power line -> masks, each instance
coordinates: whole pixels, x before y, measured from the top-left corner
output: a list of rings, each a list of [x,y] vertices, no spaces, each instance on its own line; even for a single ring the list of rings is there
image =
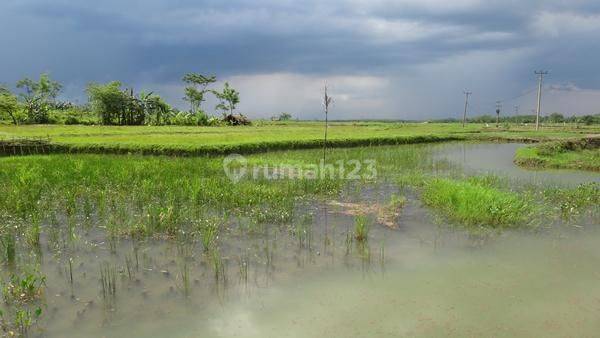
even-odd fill
[[[522,93],[512,97],[506,98],[500,100],[498,101],[506,102],[510,102],[515,101],[515,100],[530,94],[536,91],[538,87],[534,87],[529,89]],[[475,107],[477,111],[482,111],[484,110],[480,108],[483,106],[491,106],[496,102],[494,101],[489,101],[481,103],[476,103],[470,102],[470,105]]]

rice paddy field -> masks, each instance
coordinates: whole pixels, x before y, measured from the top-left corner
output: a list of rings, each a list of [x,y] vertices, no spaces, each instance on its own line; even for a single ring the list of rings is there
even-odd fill
[[[558,336],[596,336],[600,325],[600,172],[588,170],[542,168],[534,170],[515,165],[515,154],[529,146],[528,142],[582,139],[600,133],[597,127],[549,126],[537,133],[529,126],[507,126],[500,128],[478,125],[386,123],[382,122],[333,123],[330,129],[331,142],[323,160],[321,124],[307,122],[279,124],[267,123],[246,127],[174,127],[0,126],[0,139],[45,137],[62,152],[0,157],[0,333],[9,336],[54,337],[235,337]],[[227,156],[231,150],[242,150],[244,158]]]
[[[134,126],[76,126],[54,125],[0,125],[0,142],[23,138],[40,138],[53,144],[56,152],[120,153],[139,153],[165,155],[220,155],[232,152],[249,153],[280,149],[301,149],[323,147],[323,122],[258,122],[251,126],[234,128],[228,127]],[[546,125],[541,133],[535,131],[533,125],[504,125],[500,128],[483,124],[467,124],[464,128],[459,124],[372,122],[332,122],[328,129],[328,141],[331,146],[357,146],[449,141],[454,140],[503,140],[522,141],[578,138],[600,133],[599,126],[569,125]]]

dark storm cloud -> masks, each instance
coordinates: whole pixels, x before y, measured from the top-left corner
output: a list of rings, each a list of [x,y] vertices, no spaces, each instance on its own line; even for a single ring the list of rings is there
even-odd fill
[[[461,56],[484,53],[489,62],[479,62],[478,67],[496,67],[516,53],[522,54],[512,66],[503,68],[503,78],[508,80],[539,67],[551,68],[557,82],[577,81],[577,85],[592,89],[600,87],[599,77],[589,72],[600,52],[597,36],[600,31],[600,5],[597,1],[575,0],[490,1],[468,0],[404,0],[396,1],[374,0],[317,1],[267,0],[244,1],[140,0],[131,1],[3,0],[0,4],[0,44],[4,47],[0,56],[0,82],[11,83],[22,77],[48,72],[68,85],[82,87],[86,82],[118,79],[126,83],[172,84],[178,82],[182,74],[189,71],[200,71],[226,77],[257,74],[290,73],[311,76],[345,75],[349,76],[406,77],[422,66],[443,63],[452,58],[452,67],[471,67],[474,61],[461,61]],[[479,74],[488,74],[486,69],[474,69],[471,76],[462,79],[460,72],[446,81],[480,83]],[[440,84],[423,82],[422,86],[434,88]]]

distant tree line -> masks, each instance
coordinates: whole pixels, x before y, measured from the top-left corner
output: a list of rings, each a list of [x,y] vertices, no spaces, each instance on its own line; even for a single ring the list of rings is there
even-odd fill
[[[217,80],[215,76],[207,76],[195,73],[188,73],[182,78],[185,85],[184,100],[190,103],[189,111],[181,111],[169,105],[158,95],[153,92],[135,92],[133,88],[127,88],[117,81],[102,84],[92,83],[87,86],[88,103],[79,105],[68,102],[61,102],[56,99],[64,87],[61,84],[51,79],[48,74],[42,74],[38,80],[26,78],[15,83],[18,93],[14,94],[7,86],[0,86],[0,120],[10,121],[15,124],[36,124],[53,123],[76,124],[133,125],[206,125],[229,124],[235,125],[250,124],[249,120],[241,114],[234,114],[235,110],[240,101],[238,92],[226,82],[222,91],[210,88]],[[218,102],[214,109],[222,113],[221,118],[211,117],[201,107],[208,95],[214,95]]]
[[[548,115],[540,116],[540,122],[543,123],[557,124],[562,123],[573,123],[587,125],[600,124],[600,114],[586,115],[580,115],[564,116],[563,114],[555,112]],[[525,124],[534,124],[536,120],[536,115],[516,115],[514,116],[508,116],[500,117],[500,123]],[[468,122],[473,123],[479,123],[496,124],[496,116],[492,115],[482,115],[473,117],[467,119]],[[434,120],[431,122],[445,122],[449,123],[460,122],[459,119],[451,118],[441,119]]]

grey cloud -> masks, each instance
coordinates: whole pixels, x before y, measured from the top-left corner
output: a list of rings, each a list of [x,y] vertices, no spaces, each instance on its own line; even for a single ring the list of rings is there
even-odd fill
[[[532,69],[541,67],[552,70],[550,79],[559,83],[573,82],[581,88],[600,89],[600,78],[593,71],[600,48],[594,23],[600,12],[600,3],[590,0],[561,1],[557,0],[508,1],[458,0],[454,1],[416,0],[387,1],[383,0],[310,1],[276,0],[240,1],[142,0],[130,1],[4,0],[0,5],[0,44],[7,46],[0,57],[0,82],[14,83],[18,78],[48,72],[72,88],[83,87],[88,81],[107,81],[115,79],[134,85],[174,86],[184,72],[197,71],[228,77],[281,73],[297,74],[315,78],[350,76],[387,78],[389,83],[387,102],[380,97],[381,92],[361,92],[361,96],[373,95],[384,101],[377,108],[391,113],[398,107],[395,92],[403,90],[411,93],[413,89],[438,91],[439,103],[428,103],[425,95],[412,95],[405,105],[416,115],[444,115],[443,107],[455,105],[455,95],[465,87],[478,86],[483,100],[492,100],[496,96],[508,96],[530,86]],[[559,26],[546,31],[536,26],[536,19],[543,13],[568,13],[572,16],[561,19]],[[568,32],[566,20],[577,20],[578,16],[587,18],[588,32]],[[407,78],[420,86],[413,88],[405,83]],[[353,114],[351,100],[343,107]],[[470,55],[483,54],[475,64]],[[260,104],[251,103],[252,109],[259,110]],[[459,69],[443,69],[448,64]]]

